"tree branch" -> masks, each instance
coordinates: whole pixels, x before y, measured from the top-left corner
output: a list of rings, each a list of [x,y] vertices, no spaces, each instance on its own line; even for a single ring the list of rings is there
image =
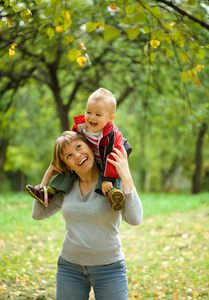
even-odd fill
[[[183,16],[184,16],[196,23],[197,23],[209,31],[209,24],[206,23],[189,14],[185,11],[180,8],[172,3],[172,1],[164,0],[156,0],[154,1],[159,2],[164,4],[172,8],[176,11]]]
[[[134,89],[135,88],[127,86],[124,91],[118,99],[117,102],[117,106],[119,106],[125,99]]]

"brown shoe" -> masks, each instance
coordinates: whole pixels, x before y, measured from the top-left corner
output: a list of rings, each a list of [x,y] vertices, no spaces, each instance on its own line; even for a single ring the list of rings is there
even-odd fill
[[[113,210],[116,211],[120,211],[123,206],[124,201],[125,199],[124,194],[121,190],[114,188],[108,193],[108,199],[110,203]]]

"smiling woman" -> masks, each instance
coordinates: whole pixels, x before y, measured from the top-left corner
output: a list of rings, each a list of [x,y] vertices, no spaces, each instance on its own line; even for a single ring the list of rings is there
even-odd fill
[[[91,186],[92,187],[97,182],[98,178],[99,170],[94,158],[94,156],[91,145],[84,136],[75,132],[71,131],[72,132],[66,131],[56,140],[54,148],[54,163],[61,172],[67,172],[65,171],[75,172],[79,176],[80,180],[80,185],[81,193],[84,194],[87,189]]]
[[[56,140],[54,148],[54,159],[46,172],[43,180],[46,181],[50,178],[57,172],[63,172],[67,169],[75,173],[74,179],[70,191],[65,194],[62,192],[57,193],[51,200],[48,207],[41,205],[39,201],[34,200],[32,217],[37,220],[41,220],[50,217],[61,210],[66,223],[66,233],[62,248],[58,262],[57,274],[56,295],[56,300],[84,300],[89,299],[90,290],[92,285],[96,300],[107,300],[111,299],[118,300],[128,300],[128,287],[124,255],[121,249],[121,244],[118,232],[122,219],[133,226],[139,224],[142,220],[143,211],[141,202],[134,186],[128,165],[127,154],[123,146],[122,152],[115,148],[112,155],[113,159],[108,159],[109,163],[113,164],[117,170],[121,178],[125,199],[123,208],[118,211],[113,211],[105,196],[97,193],[97,186],[101,184],[101,177],[102,173],[95,161],[94,155],[91,147],[88,143],[84,136],[72,131],[65,132]]]
[[[73,166],[69,166],[77,161],[78,164],[78,160],[82,157],[80,155],[83,150],[88,148],[92,148],[90,143],[88,141],[84,136],[73,131],[69,132],[70,131],[66,131],[55,141],[54,152],[53,164],[62,172],[68,172],[69,170],[74,171]],[[80,161],[79,161],[80,164],[82,162]],[[82,158],[84,159],[84,155]]]

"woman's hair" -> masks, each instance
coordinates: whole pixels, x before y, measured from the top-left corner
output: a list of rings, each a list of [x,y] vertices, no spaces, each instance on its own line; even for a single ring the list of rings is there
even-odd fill
[[[74,131],[64,131],[61,135],[61,136],[56,139],[54,146],[54,150],[53,161],[56,167],[58,168],[63,172],[68,172],[69,170],[69,169],[63,160],[63,151],[67,145],[68,145],[75,141],[79,140],[84,142],[85,143],[92,149],[92,147],[90,143],[85,137],[85,136],[81,134]]]

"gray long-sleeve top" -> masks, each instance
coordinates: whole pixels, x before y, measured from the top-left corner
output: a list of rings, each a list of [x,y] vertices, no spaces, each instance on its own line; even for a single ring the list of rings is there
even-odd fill
[[[129,193],[125,193],[125,200],[123,209],[120,211],[113,211],[106,197],[105,197],[94,192],[95,187],[86,195],[82,196],[79,187],[79,180],[76,179],[70,192],[66,195],[59,193],[55,195],[47,208],[42,205],[36,200],[34,200],[32,216],[35,220],[41,220],[50,217],[61,210],[66,223],[66,233],[62,249],[60,254],[62,258],[72,263],[79,264],[85,266],[101,265],[110,264],[124,258],[124,255],[121,249],[121,242],[119,236],[119,229],[122,219],[131,225],[137,225],[141,223],[143,215],[142,205],[135,188]]]

